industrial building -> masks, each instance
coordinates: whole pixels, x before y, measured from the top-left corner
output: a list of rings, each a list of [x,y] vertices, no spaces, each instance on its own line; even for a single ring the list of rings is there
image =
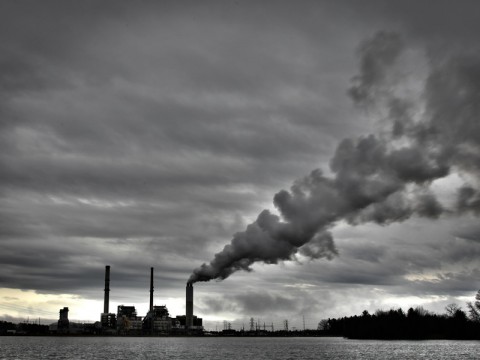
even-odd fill
[[[121,335],[136,334],[141,334],[143,327],[142,317],[138,316],[136,310],[134,306],[129,306],[119,305],[117,309],[116,327],[117,333]]]
[[[114,333],[116,330],[116,317],[114,313],[109,313],[109,303],[110,281],[110,266],[107,265],[105,269],[105,278],[104,301],[104,310],[101,314],[101,328],[104,333]]]
[[[152,267],[150,273],[150,294],[149,309],[145,317],[138,316],[135,306],[118,305],[117,314],[109,313],[110,277],[110,266],[106,265],[105,270],[104,308],[101,314],[99,326],[102,334],[109,335],[197,335],[203,334],[202,319],[193,315],[193,285],[187,282],[186,291],[186,314],[171,318],[166,305],[154,306],[153,296],[154,290],[154,268]],[[62,319],[62,310],[60,318]]]
[[[59,314],[59,318],[57,328],[58,333],[62,333],[64,334],[69,333],[69,323],[68,314],[69,310],[67,306],[62,309],[60,309]]]
[[[94,334],[95,330],[94,325],[90,324],[83,324],[70,321],[68,317],[69,307],[65,307],[59,310],[59,319],[57,323],[53,323],[48,326],[48,333],[52,334],[63,335],[73,335],[90,334]]]
[[[172,330],[172,327],[177,327],[176,324],[172,324],[172,320],[169,315],[167,307],[163,305],[164,306],[154,306],[153,309],[148,312],[143,321],[144,329],[146,333],[150,333],[154,335],[166,334],[170,334]]]

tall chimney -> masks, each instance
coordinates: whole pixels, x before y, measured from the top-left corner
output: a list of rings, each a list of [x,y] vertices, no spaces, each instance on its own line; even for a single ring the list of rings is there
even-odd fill
[[[193,325],[193,284],[189,282],[188,281],[186,288],[186,327],[187,329],[192,327]]]
[[[108,313],[109,311],[109,295],[110,287],[109,289],[110,277],[110,266],[107,265],[105,268],[105,287],[104,292],[105,290],[104,299],[104,313]]]
[[[151,267],[150,285],[150,306],[149,308],[151,313],[153,310],[153,301],[154,283],[154,269],[155,268]]]

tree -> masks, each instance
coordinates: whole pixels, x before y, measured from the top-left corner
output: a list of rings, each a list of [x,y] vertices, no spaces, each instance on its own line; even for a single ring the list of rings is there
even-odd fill
[[[476,322],[480,322],[480,289],[475,296],[476,301],[474,303],[470,302],[466,303],[469,310],[469,316],[471,320]]]
[[[414,309],[410,307],[407,313],[407,317],[424,317],[430,314],[428,310],[425,309],[421,306],[419,306]]]
[[[461,309],[457,309],[453,317],[454,319],[462,321],[466,321],[467,320],[467,316],[465,312]]]
[[[322,319],[318,324],[317,330],[321,330],[326,331],[330,330],[330,325],[328,320],[324,319]]]
[[[419,306],[415,308],[415,312],[420,316],[424,317],[430,314],[430,312],[421,306]]]
[[[457,311],[462,309],[455,303],[451,303],[445,307],[447,317],[454,317]]]

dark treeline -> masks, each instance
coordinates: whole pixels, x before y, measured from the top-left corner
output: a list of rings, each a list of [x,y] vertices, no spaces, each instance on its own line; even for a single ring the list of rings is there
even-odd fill
[[[0,336],[5,335],[14,335],[12,334],[19,335],[49,335],[49,325],[43,325],[32,323],[23,323],[15,324],[11,322],[4,321],[0,321]]]
[[[401,309],[386,311],[378,311],[374,314],[370,314],[365,310],[361,316],[345,317],[344,318],[323,320],[321,323],[324,333],[333,336],[341,336],[353,339],[472,339],[480,339],[480,322],[474,321],[468,318],[466,314],[462,310],[458,309],[449,314],[441,315],[431,313],[421,308],[410,308],[406,313]]]

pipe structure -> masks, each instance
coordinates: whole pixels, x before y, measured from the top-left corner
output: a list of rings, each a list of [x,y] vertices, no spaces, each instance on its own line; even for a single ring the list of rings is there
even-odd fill
[[[151,313],[153,310],[153,301],[154,283],[154,269],[155,268],[151,267],[150,285],[150,306],[149,308]]]
[[[109,313],[109,295],[110,287],[109,289],[110,279],[110,266],[107,265],[105,268],[105,287],[104,292],[105,290],[104,299],[104,313]]]
[[[188,281],[186,288],[186,327],[187,329],[192,327],[193,325],[193,284],[189,282]]]

